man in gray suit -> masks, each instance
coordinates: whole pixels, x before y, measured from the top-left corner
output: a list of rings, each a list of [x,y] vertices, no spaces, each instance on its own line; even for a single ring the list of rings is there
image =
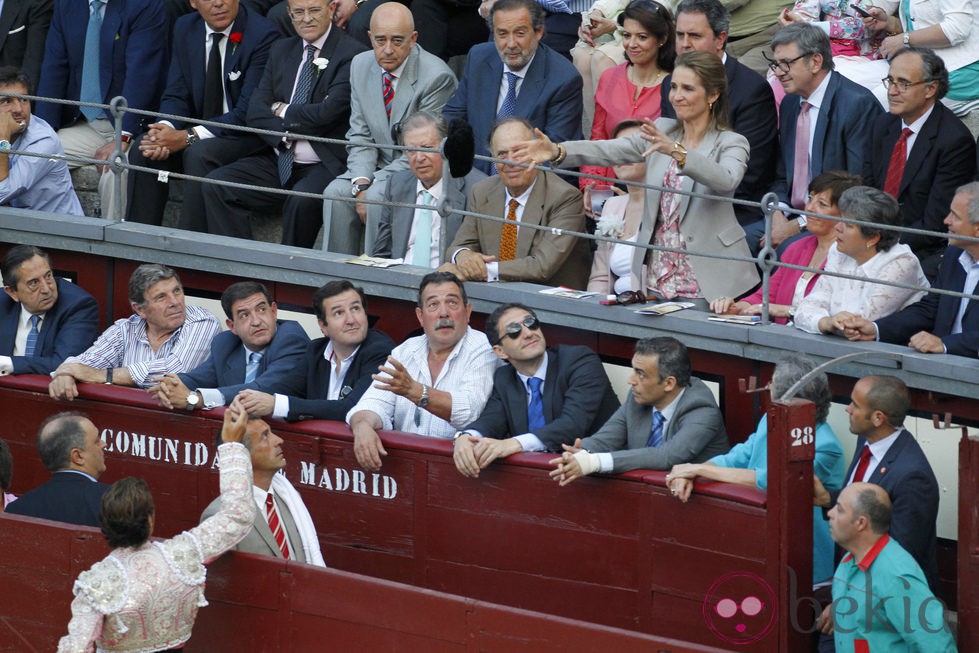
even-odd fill
[[[296,491],[286,478],[277,472],[287,464],[281,449],[282,438],[273,433],[267,423],[260,418],[250,417],[243,442],[251,455],[253,471],[254,495],[258,510],[255,515],[253,528],[233,550],[324,566],[317,536],[307,509]],[[220,496],[204,509],[201,521],[217,513],[221,504]]]
[[[407,116],[420,109],[439,114],[458,84],[453,73],[442,60],[424,51],[416,44],[417,34],[410,11],[399,2],[388,2],[378,7],[372,14],[370,36],[374,53],[362,53],[354,58],[351,65],[351,119],[345,139],[362,143],[348,145],[347,171],[328,185],[325,191],[323,250],[357,255],[363,251],[364,224],[377,224],[381,206],[358,203],[352,199],[381,200],[387,180],[392,173],[408,168],[407,158],[392,150],[374,146],[395,144],[400,126]],[[373,249],[369,241],[365,250]]]
[[[436,269],[442,262],[444,246],[451,242],[462,221],[461,214],[452,214],[447,218],[445,235],[441,232],[442,220],[435,208],[443,196],[450,207],[466,210],[469,189],[486,175],[474,168],[464,178],[443,177],[443,157],[437,152],[407,151],[406,155],[410,169],[396,172],[389,178],[384,195],[386,201],[405,204],[429,204],[433,209],[419,209],[386,205],[381,207],[378,225],[367,224],[367,240],[374,242],[368,253],[372,256],[404,259],[405,263]],[[410,116],[402,125],[402,143],[409,147],[438,148],[447,131],[445,121],[440,115],[418,110]]]
[[[563,445],[565,453],[549,462],[557,466],[549,475],[563,487],[578,478],[597,472],[620,473],[636,469],[666,470],[681,462],[704,462],[713,456],[727,452],[729,448],[722,415],[711,392],[701,380],[692,376],[687,348],[673,337],[643,338],[637,342],[632,362],[633,371],[629,379],[631,390],[625,403],[595,435],[574,442],[574,446]]]

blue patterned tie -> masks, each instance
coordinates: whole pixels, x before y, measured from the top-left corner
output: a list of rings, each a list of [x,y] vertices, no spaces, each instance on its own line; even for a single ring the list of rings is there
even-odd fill
[[[290,104],[295,105],[308,104],[313,86],[314,74],[316,68],[313,63],[316,52],[316,45],[309,44],[306,48],[306,58],[301,70]],[[279,151],[278,162],[279,179],[282,186],[286,185],[292,175],[295,155],[293,142],[289,148]]]
[[[652,418],[652,425],[650,434],[645,447],[657,447],[661,445],[663,441],[663,426],[665,419],[662,413],[654,408]]]
[[[100,36],[102,24],[101,8],[104,3],[103,0],[92,0],[90,4],[91,11],[86,33],[80,96],[81,102],[102,103],[104,98],[101,91],[100,74]],[[96,107],[82,107],[81,112],[90,123],[102,115],[103,109]]]
[[[528,426],[530,432],[534,432],[545,425],[544,411],[541,391],[542,379],[536,377],[532,377],[528,379],[527,383],[531,393],[531,399],[528,408]]]
[[[419,209],[415,227],[415,239],[412,264],[416,266],[431,268],[431,250],[432,234],[433,212],[429,209]],[[434,200],[434,196],[426,190],[421,190],[420,195],[420,203],[432,207]]]
[[[518,76],[511,72],[505,72],[507,78],[508,86],[507,92],[499,110],[497,118],[502,119],[514,115],[516,111],[517,94],[516,91]]]
[[[254,353],[254,352],[249,355],[245,375],[245,383],[250,383],[255,381],[263,355],[262,353]]]
[[[39,335],[39,325],[41,321],[40,317],[36,315],[32,315],[30,318],[31,326],[28,332],[26,341],[25,352],[25,357],[34,357]]]

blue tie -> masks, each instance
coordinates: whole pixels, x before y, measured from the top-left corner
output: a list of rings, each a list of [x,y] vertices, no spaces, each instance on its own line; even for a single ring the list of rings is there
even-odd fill
[[[248,358],[248,362],[246,366],[245,379],[245,383],[250,383],[254,381],[258,373],[261,360],[262,360],[263,354],[259,353],[251,353]]]
[[[541,390],[542,379],[536,377],[532,377],[528,379],[527,383],[531,393],[531,397],[528,409],[528,426],[530,432],[534,432],[544,426],[546,422],[545,420]]]
[[[433,213],[431,209],[420,209],[418,213],[414,232],[415,238],[412,264],[416,266],[431,268],[431,251],[432,233]],[[427,190],[421,190],[420,195],[421,203],[427,206],[432,206],[434,198]]]
[[[313,63],[316,52],[316,46],[309,43],[306,47],[306,58],[301,70],[290,104],[295,105],[309,104],[314,78],[314,72],[316,68]],[[285,186],[292,176],[295,155],[293,142],[289,148],[279,151],[277,164],[281,186]]]
[[[663,441],[663,426],[665,419],[662,413],[655,409],[653,410],[651,431],[645,447],[657,447],[661,445]]]
[[[104,98],[101,91],[100,76],[100,36],[102,24],[101,8],[104,3],[103,0],[92,0],[90,3],[91,11],[86,33],[80,96],[81,102],[102,103]],[[97,107],[82,107],[81,112],[90,123],[102,115],[104,109]]]
[[[26,341],[25,352],[25,357],[33,357],[35,354],[39,333],[39,325],[41,318],[35,314],[30,317],[31,326],[28,332]]]
[[[518,79],[517,75],[511,72],[505,72],[508,83],[508,89],[498,113],[497,119],[502,119],[510,116],[516,114],[516,105],[517,97],[516,88]]]

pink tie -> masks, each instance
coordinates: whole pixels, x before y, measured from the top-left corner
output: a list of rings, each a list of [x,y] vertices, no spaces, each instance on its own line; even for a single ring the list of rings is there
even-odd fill
[[[809,139],[810,127],[809,110],[811,106],[808,102],[802,100],[797,121],[794,157],[794,169],[790,201],[793,208],[804,209],[810,180],[809,157],[810,143]]]

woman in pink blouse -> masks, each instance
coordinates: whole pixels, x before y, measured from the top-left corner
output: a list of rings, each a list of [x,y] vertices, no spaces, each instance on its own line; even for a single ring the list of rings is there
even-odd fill
[[[800,300],[810,293],[818,277],[818,273],[789,268],[778,267],[771,278],[769,289],[769,316],[778,323],[784,324],[790,319]],[[836,222],[809,214],[806,227],[810,235],[795,241],[784,250],[781,259],[782,263],[822,269],[825,263],[827,252],[836,239],[835,227]],[[849,188],[863,184],[862,178],[844,171],[832,171],[819,174],[808,186],[808,199],[804,210],[808,213],[839,217],[838,201],[843,192]],[[761,315],[763,293],[760,287],[752,294],[738,301],[728,297],[722,297],[711,302],[711,312],[722,314]]]
[[[617,18],[621,26],[626,62],[608,70],[600,77],[595,98],[595,113],[590,139],[605,140],[611,138],[615,126],[629,118],[658,118],[660,114],[662,81],[672,71],[675,52],[674,22],[670,11],[653,0],[633,0]],[[609,177],[616,177],[611,167],[583,166],[581,172]],[[596,182],[582,177],[582,190]],[[590,210],[590,198],[586,197],[585,207]]]

